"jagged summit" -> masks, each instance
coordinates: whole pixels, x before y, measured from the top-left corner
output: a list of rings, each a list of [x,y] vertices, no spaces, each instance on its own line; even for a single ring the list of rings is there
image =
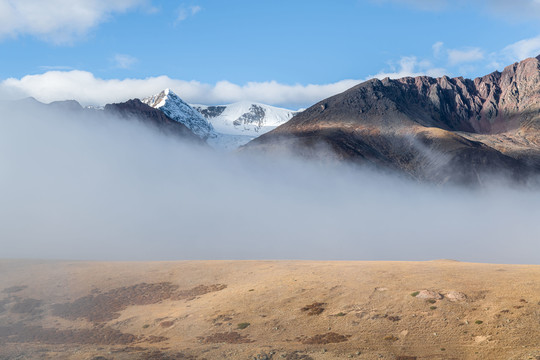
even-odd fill
[[[199,112],[194,109],[171,90],[167,88],[158,94],[143,99],[142,102],[156,109],[160,110],[169,117],[174,120],[183,124],[196,134],[196,135],[205,140],[216,136],[213,127]]]

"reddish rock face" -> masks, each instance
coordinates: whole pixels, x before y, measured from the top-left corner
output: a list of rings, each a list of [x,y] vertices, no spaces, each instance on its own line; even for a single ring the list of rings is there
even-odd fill
[[[373,79],[358,85],[342,93],[322,101],[297,115],[287,123],[251,142],[246,148],[270,150],[277,148],[289,147],[299,154],[310,153],[323,145],[341,159],[384,166],[404,172],[415,178],[444,182],[450,180],[461,182],[478,181],[478,174],[484,172],[503,171],[515,178],[521,178],[530,172],[540,169],[540,55],[506,67],[503,72],[497,72],[472,80],[460,77],[454,78],[409,77],[395,80],[387,78],[381,80]]]

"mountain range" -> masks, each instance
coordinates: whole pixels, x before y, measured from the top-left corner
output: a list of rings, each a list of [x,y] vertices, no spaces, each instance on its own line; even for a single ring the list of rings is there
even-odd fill
[[[190,105],[169,89],[141,100],[136,99],[99,108],[83,108],[75,101],[61,101],[48,104],[49,108],[59,108],[72,111],[103,111],[131,120],[136,119],[157,128],[161,131],[192,142],[209,145],[217,149],[236,150],[242,152],[289,153],[295,156],[314,158],[327,158],[352,164],[389,170],[417,180],[435,183],[454,183],[481,184],[499,175],[518,183],[527,183],[540,172],[540,56],[507,66],[503,72],[495,72],[472,80],[461,77],[450,78],[446,76],[436,78],[424,76],[366,81],[342,93],[323,100],[303,111],[294,111],[257,103],[243,102],[225,105]],[[27,105],[44,105],[33,99],[25,99]]]
[[[289,110],[258,103],[242,102],[225,105],[210,106],[206,105],[189,105],[171,90],[167,89],[158,94],[141,100],[146,104],[161,111],[170,118],[186,126],[213,147],[220,149],[235,149],[249,142],[258,136],[276,128],[291,119],[296,112]]]

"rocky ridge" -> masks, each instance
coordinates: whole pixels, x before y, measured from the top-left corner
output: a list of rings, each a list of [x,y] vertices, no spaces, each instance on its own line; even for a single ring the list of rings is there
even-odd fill
[[[390,168],[417,179],[439,182],[481,182],[495,172],[507,175],[515,180],[523,181],[540,168],[540,55],[506,67],[503,72],[496,72],[473,80],[447,77],[433,78],[425,76],[396,79],[373,79],[360,84],[342,93],[319,102],[276,129],[252,141],[243,150],[282,150],[286,148],[300,155],[317,156],[322,147],[339,159]]]

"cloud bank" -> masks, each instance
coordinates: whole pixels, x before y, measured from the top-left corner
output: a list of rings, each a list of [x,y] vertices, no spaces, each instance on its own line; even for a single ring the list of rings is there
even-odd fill
[[[171,78],[167,76],[158,76],[139,79],[135,78],[117,79],[100,79],[90,72],[81,70],[59,71],[66,67],[45,67],[52,70],[41,74],[29,75],[19,78],[9,78],[0,82],[0,99],[14,99],[26,97],[33,97],[43,102],[73,99],[84,105],[100,105],[153,95],[167,88],[171,88],[189,103],[212,105],[231,103],[241,101],[252,101],[296,109],[307,107],[319,101],[342,92],[366,80],[373,78],[398,78],[424,75],[436,77],[444,76],[466,75],[483,69],[480,75],[497,70],[510,63],[540,54],[540,37],[533,37],[509,45],[497,52],[489,53],[478,47],[448,48],[440,41],[432,45],[432,56],[427,59],[414,56],[403,56],[397,61],[388,63],[388,69],[361,79],[347,79],[327,84],[284,84],[276,81],[254,82],[239,84],[224,80],[213,84]],[[137,63],[137,59],[127,54],[117,54],[111,59],[117,68],[128,68]],[[459,73],[452,74],[448,69],[458,67]]]
[[[479,192],[449,188],[441,189],[410,183],[398,178],[330,163],[301,161],[292,158],[222,155],[203,148],[189,147],[176,139],[164,136],[138,123],[100,115],[38,110],[27,106],[3,108],[0,120],[0,246],[3,258],[31,258],[129,260],[228,259],[423,260],[445,258],[468,261],[508,263],[540,263],[537,235],[540,231],[540,192],[494,188]]]
[[[445,73],[444,69],[434,67],[429,61],[419,60],[415,57],[402,57],[399,62],[390,64],[391,71],[382,71],[365,79],[347,79],[328,84],[283,84],[275,81],[259,82],[249,82],[245,84],[237,84],[227,81],[222,81],[212,84],[174,79],[167,76],[160,76],[141,79],[99,79],[90,72],[78,70],[66,71],[49,71],[42,74],[28,75],[21,78],[10,78],[0,82],[0,96],[9,99],[32,97],[46,103],[59,100],[74,99],[85,105],[101,105],[114,102],[120,102],[135,98],[143,98],[158,93],[164,89],[171,88],[185,100],[190,103],[214,105],[231,103],[241,101],[253,101],[278,106],[295,108],[307,107],[319,101],[342,92],[368,79],[375,78],[382,79],[386,77],[395,78],[424,75],[441,76]],[[117,65],[124,68],[131,65],[137,60],[121,54],[115,58]]]
[[[281,84],[275,81],[263,82],[252,82],[242,85],[235,84],[227,81],[221,81],[214,84],[207,84],[196,81],[188,81],[173,79],[167,76],[161,76],[142,79],[112,79],[108,80],[97,78],[90,72],[75,70],[71,71],[51,71],[37,75],[29,75],[19,79],[12,78],[4,80],[0,85],[0,90],[6,94],[11,93],[10,98],[29,96],[33,97],[42,102],[49,102],[59,100],[74,99],[85,105],[100,105],[113,102],[119,102],[134,98],[141,98],[158,93],[166,88],[171,88],[187,102],[205,104],[218,104],[249,100],[275,105],[306,106],[347,89],[357,84],[360,80],[344,80],[336,83],[323,85],[293,85]]]

